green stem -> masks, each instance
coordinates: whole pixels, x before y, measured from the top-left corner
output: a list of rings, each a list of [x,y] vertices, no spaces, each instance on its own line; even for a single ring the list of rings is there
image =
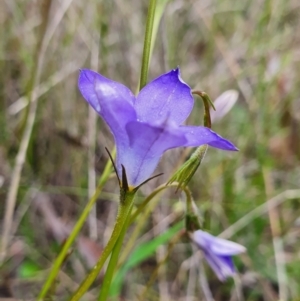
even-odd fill
[[[202,91],[198,90],[193,90],[192,93],[197,95],[201,97],[203,101],[204,105],[204,126],[210,128],[211,128],[211,122],[210,111],[210,107],[211,107],[215,110],[214,104],[213,103],[209,97],[208,94]]]
[[[140,81],[140,86],[139,90],[140,90],[145,86],[147,82],[148,72],[150,57],[151,50],[152,36],[153,27],[155,15],[156,7],[156,0],[150,0],[150,2],[148,10],[146,27],[144,43],[142,62]]]
[[[130,220],[130,224],[134,222],[134,221],[141,212],[143,212],[148,203],[160,192],[169,187],[177,187],[179,183],[175,182],[167,186],[167,184],[166,183],[161,185],[154,190],[151,194],[147,196],[143,202],[139,206],[131,216]]]
[[[123,200],[120,201],[119,209],[114,228],[111,236],[98,261],[94,267],[87,276],[81,284],[75,293],[71,297],[70,301],[78,301],[89,288],[92,284],[101,270],[106,260],[112,251],[123,229],[127,219],[130,215],[134,200],[135,192],[131,191],[126,193]]]
[[[112,163],[109,160],[106,165],[102,175],[100,179],[96,190],[93,196],[89,201],[78,220],[69,236],[63,246],[58,256],[55,260],[49,275],[46,281],[43,286],[38,298],[39,301],[43,300],[46,297],[49,290],[52,286],[56,278],[62,264],[70,248],[77,236],[86,220],[98,197],[111,172]]]
[[[159,200],[154,197],[158,197],[160,192],[161,192],[165,189],[172,187],[178,187],[179,183],[175,182],[169,185],[163,184],[154,190],[150,195],[146,197],[142,204],[141,203],[132,215],[131,213],[130,221],[130,225],[137,219],[137,223],[128,241],[123,249],[119,262],[119,266],[123,265],[126,259],[133,248],[138,237],[147,220],[148,220],[148,216],[155,206]],[[191,198],[191,193],[187,187],[183,187],[183,192],[186,194],[187,202],[190,202]],[[147,206],[151,200],[153,202],[147,208]],[[138,218],[137,218],[141,213],[143,215]]]
[[[131,206],[131,208],[119,237],[113,249],[108,266],[106,270],[104,279],[103,280],[102,286],[98,300],[99,301],[104,301],[107,299],[109,292],[112,280],[116,266],[117,266],[119,255],[122,245],[124,238],[131,220],[130,217],[131,211],[133,206]]]

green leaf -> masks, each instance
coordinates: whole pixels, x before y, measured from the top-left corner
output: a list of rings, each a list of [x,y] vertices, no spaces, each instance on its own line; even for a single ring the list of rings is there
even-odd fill
[[[40,271],[41,271],[40,267],[35,263],[31,261],[24,261],[20,266],[18,269],[18,271],[19,277],[25,279],[30,278],[36,276],[36,274]]]
[[[156,11],[154,19],[152,34],[152,40],[150,52],[150,58],[151,58],[154,46],[156,39],[157,34],[160,22],[166,6],[169,1],[170,3],[170,0],[158,0],[156,6]]]

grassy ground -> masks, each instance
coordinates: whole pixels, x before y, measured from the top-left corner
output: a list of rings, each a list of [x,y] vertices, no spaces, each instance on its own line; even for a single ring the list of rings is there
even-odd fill
[[[220,121],[213,124],[213,129],[236,144],[240,150],[237,154],[209,149],[203,164],[194,177],[190,186],[196,202],[205,218],[204,227],[216,236],[220,234],[247,247],[248,253],[234,260],[240,275],[222,285],[205,265],[205,275],[195,262],[191,245],[182,241],[176,244],[144,300],[206,300],[199,282],[206,275],[214,300],[300,300],[300,233],[299,140],[300,118],[300,5],[298,0],[182,1],[168,1],[160,24],[150,66],[149,79],[153,78],[179,65],[183,79],[192,87],[206,91],[213,100],[226,90],[235,89],[239,92],[238,101],[231,111]],[[0,2],[0,96],[0,205],[2,238],[6,237],[6,256],[2,255],[0,297],[35,297],[61,244],[88,200],[108,158],[104,148],[113,149],[113,139],[102,121],[89,111],[77,88],[78,69],[83,67],[92,68],[136,91],[139,77],[147,1],[86,1],[78,0],[28,1],[5,0]],[[56,300],[65,300],[92,266],[107,241],[115,219],[118,195],[117,180],[112,178],[105,187],[75,249],[60,274]],[[166,230],[181,214],[181,195],[172,191],[164,194],[145,225],[141,237],[136,244],[150,240]],[[167,246],[160,246],[155,254],[127,273],[122,293],[123,300],[137,300],[158,263],[167,253]],[[184,158],[185,150],[174,150],[165,155],[158,169],[165,175],[149,184],[138,194],[141,198],[170,177],[175,165]],[[188,124],[202,124],[202,104],[198,99]],[[98,286],[96,284],[85,300],[95,300]],[[4,218],[9,206],[13,213]],[[95,152],[95,174],[92,162]]]

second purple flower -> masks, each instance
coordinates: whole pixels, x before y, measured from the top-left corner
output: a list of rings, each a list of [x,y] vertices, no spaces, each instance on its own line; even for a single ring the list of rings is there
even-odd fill
[[[197,230],[192,234],[191,238],[203,252],[206,260],[217,276],[221,281],[225,281],[227,277],[232,277],[235,273],[234,265],[232,260],[232,256],[240,254],[246,251],[245,247],[241,245],[231,241],[216,237],[208,233],[201,230]]]

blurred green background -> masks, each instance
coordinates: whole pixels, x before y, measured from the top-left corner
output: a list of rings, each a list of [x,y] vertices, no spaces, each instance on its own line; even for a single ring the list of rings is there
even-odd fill
[[[300,203],[299,170],[300,147],[300,2],[296,0],[215,0],[161,0],[162,17],[159,26],[149,70],[149,80],[180,65],[182,78],[192,87],[206,91],[213,100],[228,90],[235,89],[238,93],[238,100],[226,116],[213,124],[213,130],[232,141],[240,150],[237,154],[210,149],[190,185],[195,200],[203,215],[205,229],[216,235],[220,234],[245,246],[249,252],[234,260],[240,275],[222,285],[204,263],[207,281],[215,300],[300,300]],[[113,149],[113,139],[104,123],[91,112],[77,89],[78,69],[83,68],[94,69],[136,91],[138,86],[148,1],[18,0],[3,0],[0,5],[0,204],[2,240],[6,236],[6,254],[2,256],[0,270],[0,297],[23,297],[29,299],[36,296],[63,241],[88,200],[108,158],[105,148]],[[112,177],[106,185],[77,244],[61,272],[55,300],[65,300],[92,266],[108,239],[116,216],[118,193],[117,179]],[[195,262],[191,245],[183,241],[176,244],[144,300],[206,300],[200,283],[205,275]],[[168,228],[182,216],[182,195],[171,190],[162,195],[156,207],[145,224],[136,245],[150,241]],[[167,253],[167,244],[161,246],[126,274],[120,300],[136,300],[158,264]],[[157,170],[165,174],[145,186],[139,193],[140,199],[169,178],[177,165],[183,162],[189,153],[184,149],[166,152]],[[202,102],[195,98],[195,107],[187,123],[197,125],[202,124]],[[100,279],[85,300],[95,300]],[[32,132],[26,145],[26,135],[31,122]],[[13,185],[18,194],[14,197],[8,197]],[[3,220],[9,206],[13,214]]]

